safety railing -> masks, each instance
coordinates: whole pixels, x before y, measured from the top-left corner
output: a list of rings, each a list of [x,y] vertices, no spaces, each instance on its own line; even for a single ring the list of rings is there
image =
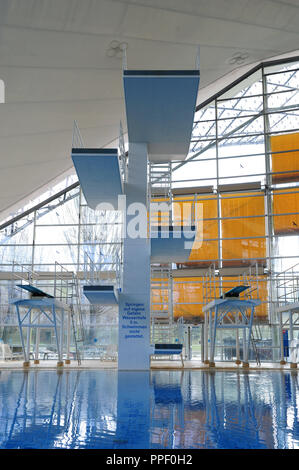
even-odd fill
[[[289,268],[277,274],[274,278],[275,297],[275,301],[277,306],[281,306],[294,303],[299,303],[299,262]]]
[[[77,122],[75,119],[73,126],[72,146],[72,148],[83,148],[85,147],[83,139]]]
[[[99,262],[95,262],[88,253],[84,252],[84,258],[83,275],[85,283],[91,285],[114,285],[118,289],[122,289],[122,264],[120,255],[116,252],[112,255],[107,256],[107,257],[101,254],[99,258]]]

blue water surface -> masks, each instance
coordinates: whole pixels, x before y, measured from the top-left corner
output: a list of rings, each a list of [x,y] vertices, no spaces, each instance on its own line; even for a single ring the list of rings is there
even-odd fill
[[[0,448],[21,449],[27,448],[48,449],[55,448],[74,449],[189,449],[193,448],[222,449],[286,449],[299,448],[299,384],[297,372],[227,372],[183,371],[119,372],[114,370],[82,371],[71,370],[62,372],[50,371],[0,371]]]

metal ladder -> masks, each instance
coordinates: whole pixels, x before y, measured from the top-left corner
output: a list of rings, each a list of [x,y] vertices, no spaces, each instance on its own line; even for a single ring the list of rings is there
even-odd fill
[[[152,337],[156,337],[158,331],[159,338],[157,338],[157,342],[169,342],[173,326],[173,310],[172,287],[172,274],[171,265],[167,265],[165,266],[151,266],[151,315]],[[156,294],[158,301],[154,299]]]
[[[149,165],[149,178],[148,191],[150,214],[150,225],[172,225],[172,170],[171,163],[166,163],[154,164],[150,162]],[[156,213],[151,211],[151,207],[150,203],[155,202],[164,202],[169,204],[168,210],[162,213]]]

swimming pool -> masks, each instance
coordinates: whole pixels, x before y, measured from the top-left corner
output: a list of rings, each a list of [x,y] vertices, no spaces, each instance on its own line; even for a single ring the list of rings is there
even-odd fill
[[[264,449],[271,448],[286,449],[299,448],[299,382],[297,372],[227,372],[183,371],[119,372],[112,370],[92,371],[86,370],[78,371],[73,370],[64,372],[48,371],[0,371],[0,448],[77,449],[193,449]]]

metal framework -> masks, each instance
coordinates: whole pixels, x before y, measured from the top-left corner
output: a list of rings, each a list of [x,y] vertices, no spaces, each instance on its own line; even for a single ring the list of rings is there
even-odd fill
[[[272,287],[276,273],[280,271],[279,262],[283,259],[290,264],[299,261],[296,250],[286,255],[278,252],[276,248],[280,242],[273,229],[274,217],[299,214],[286,207],[284,213],[275,213],[272,207],[273,196],[283,195],[285,187],[294,195],[299,194],[299,182],[283,185],[276,185],[272,179],[270,136],[282,133],[298,132],[298,121],[299,111],[298,92],[299,56],[281,61],[267,61],[252,69],[245,75],[200,105],[197,110],[189,156],[184,162],[161,166],[152,164],[149,170],[150,198],[161,197],[173,202],[173,195],[181,195],[182,202],[193,193],[195,202],[199,202],[209,196],[217,200],[217,217],[204,215],[203,223],[216,222],[218,227],[217,238],[204,238],[204,242],[218,242],[218,255],[215,260],[207,259],[193,260],[207,265],[215,263],[222,270],[222,222],[225,218],[221,212],[221,201],[224,196],[229,198],[256,197],[256,190],[263,194],[266,208],[264,215],[229,217],[243,222],[254,223],[254,219],[265,217],[265,236],[233,237],[228,240],[248,240],[253,244],[264,238],[266,245],[266,256],[261,259],[245,258],[248,264],[258,261],[267,274],[269,315],[271,328],[279,327],[279,319]],[[115,254],[121,258],[122,247],[120,241],[122,222],[117,212],[108,218],[101,214],[94,215],[88,210],[77,182],[24,212],[1,224],[0,248],[3,254],[1,271],[10,271],[14,259],[35,272],[48,271],[54,272],[56,255],[61,264],[71,271],[76,271],[81,282],[83,278],[85,252],[97,267],[101,264],[101,253],[96,249],[100,245],[106,259],[106,270],[113,270]],[[122,124],[120,130],[120,162],[125,179],[127,160]],[[73,146],[85,146],[77,123],[74,123]],[[55,241],[43,235],[49,229],[60,233]],[[260,167],[250,169],[250,163],[258,160],[263,162]],[[242,264],[244,260],[232,257],[229,261]],[[26,250],[26,263],[22,258]],[[223,151],[229,147],[230,152]],[[198,284],[204,280],[199,278]],[[293,150],[286,150],[285,154]]]
[[[209,269],[204,285],[204,300],[205,304],[203,310],[205,316],[204,325],[204,362],[212,367],[215,367],[215,351],[217,332],[220,329],[227,329],[236,330],[236,364],[240,363],[239,329],[243,331],[243,367],[249,367],[249,350],[252,339],[252,331],[255,307],[260,305],[258,285],[258,266],[256,266],[256,272],[254,276],[251,268],[241,276],[239,278],[239,286],[246,287],[244,294],[237,297],[227,297],[227,286],[223,285],[224,280],[217,278],[215,270],[213,267]]]

